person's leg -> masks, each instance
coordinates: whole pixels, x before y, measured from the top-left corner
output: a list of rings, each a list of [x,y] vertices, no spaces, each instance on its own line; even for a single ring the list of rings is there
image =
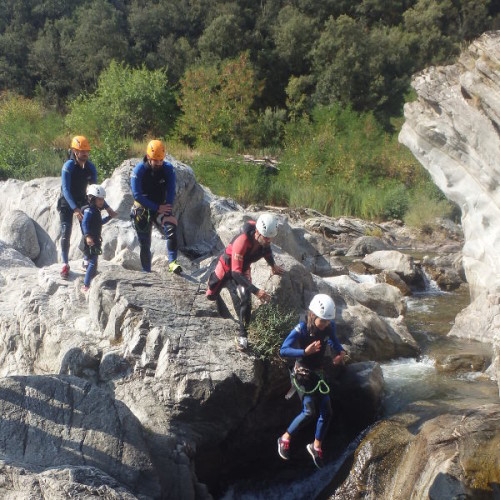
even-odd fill
[[[70,242],[72,230],[73,218],[73,213],[69,207],[64,207],[59,212],[60,216],[61,230],[60,236],[61,244],[61,256],[63,264],[69,264],[69,256]]]
[[[138,237],[140,248],[140,258],[143,271],[147,272],[151,272],[151,236],[153,220],[149,211],[141,207],[132,206],[130,217]]]
[[[290,437],[314,418],[316,412],[315,409],[314,400],[312,395],[305,394],[303,398],[303,406],[302,411],[292,422],[289,426],[286,432],[283,436],[283,439],[290,439]]]
[[[319,405],[319,412],[320,414],[317,422],[315,436],[314,447],[317,449],[321,449],[323,439],[328,429],[331,418],[332,410],[330,396],[327,394],[321,396],[321,399]]]
[[[226,270],[224,264],[219,260],[214,271],[210,274],[207,285],[206,296],[207,300],[216,300],[219,295],[221,290],[227,282],[230,274]]]
[[[247,328],[250,322],[251,314],[251,293],[248,287],[238,285],[237,290],[240,301],[239,321],[240,325],[240,337],[248,337]]]
[[[178,247],[177,234],[177,226],[171,222],[169,220],[163,224],[163,231],[165,235],[166,239],[167,253],[169,262],[174,262],[177,258]]]
[[[90,286],[92,280],[95,276],[97,271],[98,257],[98,255],[89,255],[88,259],[88,263],[89,263],[87,268],[84,280],[84,286],[88,289]]]

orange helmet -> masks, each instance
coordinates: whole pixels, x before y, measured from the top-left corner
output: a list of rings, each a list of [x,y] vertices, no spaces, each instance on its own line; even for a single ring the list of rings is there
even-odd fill
[[[152,160],[163,160],[165,156],[165,148],[163,144],[160,140],[153,140],[148,143],[147,149],[147,157]]]
[[[71,148],[76,150],[79,151],[91,151],[90,144],[87,138],[83,136],[74,136],[71,143]]]

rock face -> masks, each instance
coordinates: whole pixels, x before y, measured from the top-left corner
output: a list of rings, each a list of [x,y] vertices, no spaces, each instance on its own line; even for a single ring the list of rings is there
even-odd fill
[[[380,423],[370,431],[358,447],[349,477],[330,498],[334,500],[356,499],[360,498],[398,500],[404,498],[428,498],[437,499],[460,498],[496,498],[500,493],[499,482],[498,451],[500,443],[500,405],[488,405],[469,410],[453,412],[433,417],[431,409],[416,405],[405,413]]]
[[[125,490],[119,483],[125,485],[132,494],[160,497],[160,486],[142,432],[140,423],[123,404],[115,400],[96,386],[76,377],[46,377],[27,376],[0,379],[0,409],[2,416],[0,423],[0,452],[5,463],[17,464],[17,476],[21,479],[20,466],[32,473],[45,471],[44,480],[39,479],[40,489],[48,494],[51,489],[43,485],[45,481],[56,485],[63,480],[63,471],[69,467],[79,468],[78,474],[88,486],[96,485],[90,480],[92,475],[100,477],[101,486],[114,490],[118,496],[119,490]],[[6,494],[25,493],[22,486],[13,480],[13,485],[3,482],[0,488],[1,495],[4,499]]]
[[[463,267],[471,290],[472,304],[462,312],[450,334],[492,343],[495,352],[493,374],[500,372],[500,330],[498,323],[500,296],[500,158],[500,37],[500,31],[486,33],[468,47],[454,65],[445,67],[432,67],[417,75],[412,84],[418,95],[417,101],[405,105],[405,123],[398,139],[408,147],[431,175],[434,181],[447,197],[459,205],[462,211],[462,224],[465,241],[463,249]]]

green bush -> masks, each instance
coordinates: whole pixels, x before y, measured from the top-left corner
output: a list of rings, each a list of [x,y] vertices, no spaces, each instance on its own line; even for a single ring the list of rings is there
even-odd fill
[[[261,359],[267,359],[271,360],[278,357],[280,346],[293,327],[297,324],[298,316],[297,312],[279,305],[272,303],[261,305],[254,313],[249,328],[249,334],[252,346],[254,350]]]
[[[101,181],[105,178],[111,176],[113,172],[124,160],[128,158],[128,154],[130,146],[130,141],[118,135],[118,134],[109,133],[102,136],[92,151],[92,160],[96,166]]]
[[[455,207],[447,200],[444,197],[437,187],[433,185],[429,185],[425,188],[421,188],[414,192],[409,202],[409,207],[403,221],[408,225],[427,232],[435,225],[436,218],[450,217]]]
[[[56,113],[45,110],[38,102],[10,93],[0,95],[0,179],[15,178],[25,180],[37,177],[59,175],[67,151],[56,147],[63,130],[63,118]]]
[[[174,93],[169,87],[165,70],[159,69],[151,71],[145,68],[134,69],[124,64],[113,61],[99,76],[97,89],[92,95],[83,94],[70,104],[70,112],[66,118],[67,127],[75,133],[86,135],[94,139],[105,136],[110,133],[142,139],[147,135],[157,137],[163,137],[172,129],[176,114],[176,107]]]

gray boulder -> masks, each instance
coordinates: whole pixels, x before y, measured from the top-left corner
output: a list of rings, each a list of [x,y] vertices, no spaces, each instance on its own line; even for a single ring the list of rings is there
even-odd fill
[[[55,468],[60,470],[75,466],[86,469],[82,476],[90,477],[94,471],[103,471],[94,475],[101,480],[106,474],[115,480],[106,480],[110,484],[148,498],[159,498],[161,490],[142,432],[141,425],[125,406],[94,385],[76,377],[50,376],[41,377],[31,376],[0,379],[0,409],[3,417],[0,423],[0,451],[4,460],[8,460],[11,466],[15,463],[17,470],[21,467],[37,474]],[[48,478],[57,479],[57,472],[48,474]]]
[[[368,254],[372,253],[376,251],[387,250],[392,249],[392,245],[389,244],[380,238],[373,236],[362,236],[355,240],[352,245],[347,251],[346,256],[351,257],[359,256],[363,257]]]
[[[11,246],[22,254],[34,261],[37,259],[40,253],[40,247],[35,226],[32,220],[22,210],[14,210],[4,216],[0,229],[0,238],[6,243]]]

